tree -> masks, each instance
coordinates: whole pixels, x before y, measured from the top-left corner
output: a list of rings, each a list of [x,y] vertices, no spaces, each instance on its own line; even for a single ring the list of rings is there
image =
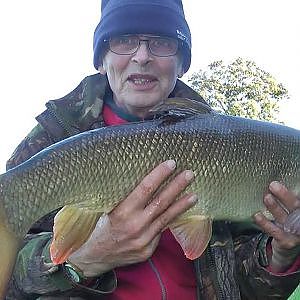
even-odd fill
[[[230,64],[225,65],[222,60],[211,63],[206,71],[201,70],[192,74],[188,81],[193,89],[194,89],[216,110],[222,113],[269,121],[278,122],[279,106],[280,102],[289,98],[287,89],[282,84],[277,82],[274,77],[267,72],[259,68],[253,61],[245,60],[239,57]]]

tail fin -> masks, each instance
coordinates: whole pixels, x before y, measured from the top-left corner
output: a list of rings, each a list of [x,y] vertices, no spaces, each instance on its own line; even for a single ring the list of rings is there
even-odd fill
[[[20,241],[12,231],[8,229],[3,215],[3,211],[0,207],[0,255],[1,259],[0,268],[0,300],[5,299],[6,290],[13,271],[17,255],[20,245]]]

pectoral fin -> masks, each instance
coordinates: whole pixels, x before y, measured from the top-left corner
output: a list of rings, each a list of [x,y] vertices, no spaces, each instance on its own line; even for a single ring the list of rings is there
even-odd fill
[[[177,220],[169,226],[171,231],[178,242],[181,246],[184,252],[185,256],[189,259],[193,260],[201,256],[205,250],[210,240],[212,232],[212,220],[205,216],[192,216],[187,218],[181,218]]]
[[[88,238],[94,229],[97,222],[102,213],[85,207],[81,207],[70,205],[62,208],[55,217],[54,222],[54,234],[51,246],[50,247],[50,253],[52,261],[56,264],[60,264],[64,262],[68,258],[70,254],[77,250]]]

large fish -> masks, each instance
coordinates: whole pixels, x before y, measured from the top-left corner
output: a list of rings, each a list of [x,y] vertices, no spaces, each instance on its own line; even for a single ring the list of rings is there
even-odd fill
[[[211,220],[225,220],[242,221],[249,220],[254,213],[265,209],[262,200],[270,182],[275,180],[284,182],[293,192],[300,195],[300,131],[279,125],[217,114],[208,107],[191,99],[170,99],[154,110],[160,111],[160,117],[150,121],[97,129],[80,134],[46,148],[19,166],[0,176],[0,295],[4,296],[6,286],[12,271],[20,242],[32,224],[42,216],[59,207],[64,207],[55,219],[54,236],[51,248],[51,255],[54,263],[60,263],[66,260],[69,255],[84,243],[89,236],[101,214],[110,212],[137,184],[147,173],[162,161],[173,159],[177,162],[178,172],[189,168],[196,173],[195,180],[188,189],[200,195],[198,203],[175,221],[170,227],[175,237],[181,245],[188,258],[193,259],[201,255],[208,243],[211,236]]]

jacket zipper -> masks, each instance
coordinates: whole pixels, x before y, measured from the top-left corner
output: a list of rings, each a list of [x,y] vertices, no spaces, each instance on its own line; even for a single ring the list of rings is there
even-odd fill
[[[58,123],[67,133],[70,136],[74,134],[75,133],[71,131],[73,130],[70,130],[70,127],[65,124],[56,113],[52,106],[52,103],[50,102],[48,102],[47,105],[46,105],[50,114]]]
[[[151,259],[152,258],[148,259],[148,261],[152,270],[153,270],[158,280],[159,284],[161,288],[162,298],[162,300],[167,300],[166,288],[163,282],[158,270],[154,264],[153,260]]]
[[[216,275],[217,273],[217,268],[215,262],[215,261],[212,256],[212,250],[209,246],[207,249],[208,259],[208,264],[214,279],[215,287],[217,298],[219,300],[225,299],[217,277]]]
[[[200,262],[198,258],[195,262],[195,270],[197,283],[196,286],[196,294],[197,300],[200,300],[201,298],[201,292],[203,289],[203,285],[202,276],[200,268]]]

